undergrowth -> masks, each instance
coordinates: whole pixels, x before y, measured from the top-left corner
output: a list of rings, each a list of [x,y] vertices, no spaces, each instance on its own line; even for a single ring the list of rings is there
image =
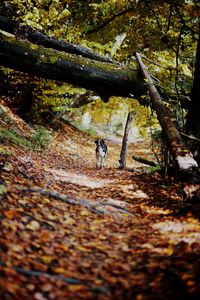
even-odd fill
[[[39,126],[33,126],[36,131],[29,139],[24,137],[19,134],[16,133],[9,129],[2,127],[0,127],[0,142],[4,144],[5,143],[12,143],[19,146],[26,148],[30,150],[35,150],[40,151],[44,149],[49,143],[52,137],[50,133],[45,127]]]

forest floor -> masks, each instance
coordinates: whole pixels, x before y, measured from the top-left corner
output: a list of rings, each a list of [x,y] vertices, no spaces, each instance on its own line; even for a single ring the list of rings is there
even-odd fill
[[[129,155],[127,159],[128,170],[117,169],[121,145],[113,141],[108,142],[109,152],[106,169],[95,170],[95,147],[94,140],[70,126],[65,125],[62,129],[51,133],[54,137],[46,149],[39,152],[31,151],[4,141],[2,146],[9,151],[1,155],[1,184],[7,188],[0,193],[0,299],[40,300],[53,299],[60,300],[69,299],[76,300],[80,299],[163,300],[200,299],[200,230],[199,207],[195,206],[195,210],[183,201],[180,184],[164,181],[158,173],[148,174],[143,164],[135,162],[131,159],[132,154],[151,159],[150,143],[142,141],[129,145]]]

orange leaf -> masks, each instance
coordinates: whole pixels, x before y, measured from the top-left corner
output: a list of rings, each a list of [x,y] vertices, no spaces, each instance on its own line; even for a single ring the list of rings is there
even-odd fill
[[[48,231],[44,231],[42,232],[40,237],[42,242],[48,242],[50,238],[50,235]]]
[[[9,211],[5,211],[4,214],[6,217],[6,218],[11,219],[12,219],[17,216],[18,212],[19,211],[13,210],[7,210]]]

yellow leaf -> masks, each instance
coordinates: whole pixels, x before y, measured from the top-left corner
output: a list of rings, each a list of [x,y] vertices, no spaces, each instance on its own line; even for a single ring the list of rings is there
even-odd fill
[[[169,256],[173,254],[174,253],[174,249],[171,247],[164,249],[163,252],[164,253],[167,255],[169,255]]]
[[[16,244],[12,244],[12,246],[11,247],[14,252],[22,252],[23,251],[23,247],[20,245]]]
[[[44,198],[43,201],[44,204],[49,204],[50,202],[49,198]]]
[[[198,223],[198,220],[192,217],[188,217],[190,218],[187,218],[187,220],[189,223],[196,224]]]
[[[46,256],[42,256],[40,257],[42,261],[46,264],[50,264],[54,258],[53,256],[47,255]]]
[[[53,270],[55,271],[53,272],[57,273],[62,274],[66,272],[66,270],[64,268],[60,267],[57,268]]]
[[[45,216],[49,219],[47,220],[53,221],[57,220],[58,217],[54,215],[48,214],[50,215]]]
[[[69,217],[61,223],[63,223],[63,225],[72,225],[76,223],[76,222],[73,218]]]
[[[77,292],[83,289],[83,285],[68,285],[68,289],[72,292]]]
[[[90,225],[89,229],[92,231],[97,230],[98,227],[94,225]]]
[[[101,240],[106,240],[107,238],[108,237],[102,234],[101,234],[97,237]]]
[[[39,222],[35,221],[31,221],[30,223],[26,225],[26,228],[33,231],[38,230],[39,230],[40,226]]]
[[[80,245],[75,248],[79,250],[82,252],[88,252],[91,250],[89,249],[84,247]]]
[[[87,210],[82,210],[80,213],[81,216],[89,216],[90,214],[91,213]]]

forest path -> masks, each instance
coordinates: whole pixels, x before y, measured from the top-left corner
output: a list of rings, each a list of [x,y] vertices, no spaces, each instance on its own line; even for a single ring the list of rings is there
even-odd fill
[[[34,299],[38,300],[61,299],[123,299],[150,300],[165,299],[199,299],[200,291],[199,279],[200,263],[200,223],[198,219],[182,201],[178,184],[168,185],[157,175],[149,175],[141,171],[141,164],[134,162],[131,158],[131,154],[150,156],[148,143],[136,143],[130,146],[127,161],[130,170],[118,170],[116,166],[121,146],[108,141],[109,153],[107,167],[102,170],[95,170],[94,141],[73,128],[66,125],[65,131],[57,132],[49,147],[42,153],[29,152],[21,148],[11,147],[12,155],[6,156],[6,167],[2,167],[2,179],[7,187],[7,192],[1,195],[0,228],[0,269],[1,273],[0,284],[0,299]]]

